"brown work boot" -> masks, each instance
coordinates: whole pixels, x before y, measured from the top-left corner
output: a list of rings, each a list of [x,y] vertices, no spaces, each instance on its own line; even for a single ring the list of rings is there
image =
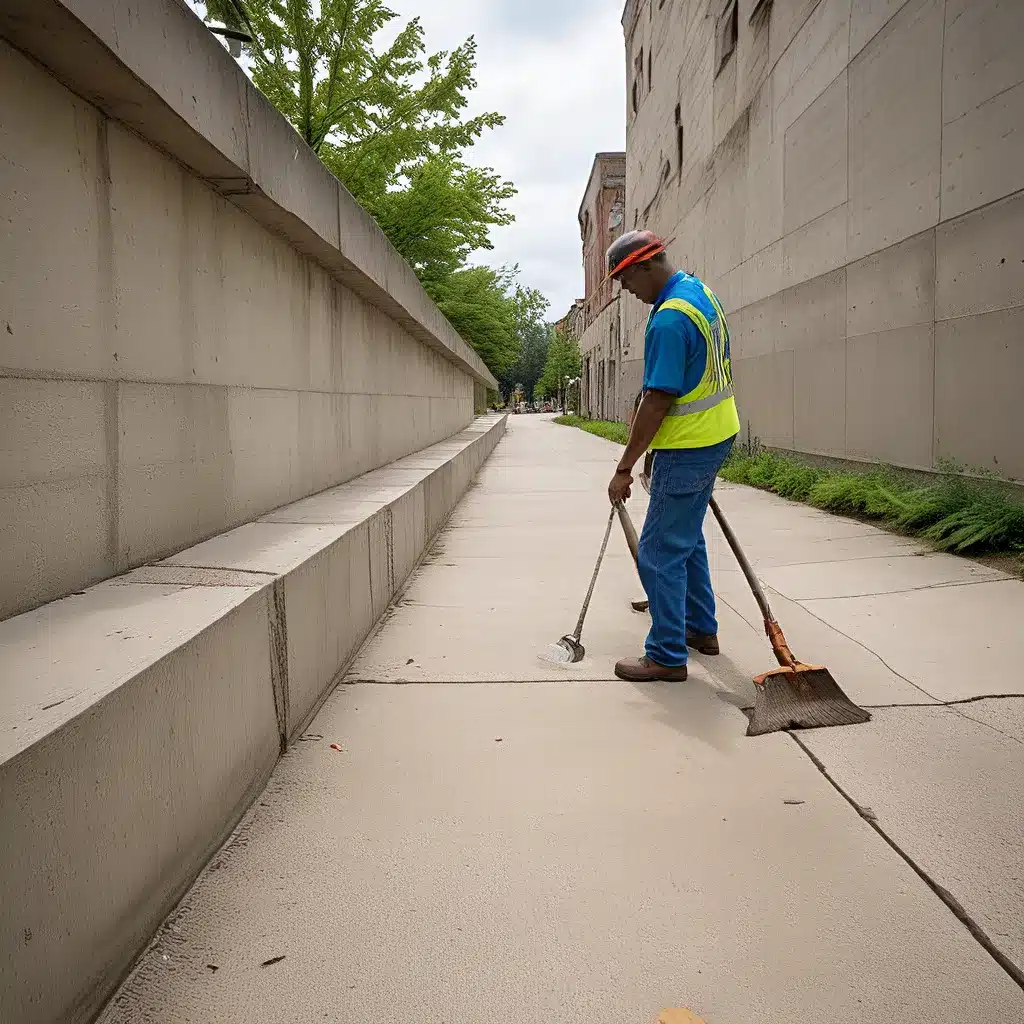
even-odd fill
[[[716,656],[720,654],[720,648],[717,634],[711,635],[687,632],[686,641],[688,647],[697,651],[701,654],[709,656]]]
[[[687,680],[687,665],[673,667],[660,665],[643,656],[639,658],[629,658],[618,661],[615,667],[615,673],[618,678],[628,681],[635,682],[666,681],[679,682]]]

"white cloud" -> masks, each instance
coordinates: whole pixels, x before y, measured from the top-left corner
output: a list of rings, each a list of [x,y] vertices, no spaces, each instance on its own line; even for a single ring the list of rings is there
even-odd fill
[[[561,316],[582,292],[582,267],[577,213],[595,152],[624,148],[625,118],[625,76],[621,24],[622,0],[390,0],[389,6],[405,21],[418,15],[423,23],[428,51],[453,48],[471,34],[478,40],[477,88],[472,95],[471,111],[496,110],[506,116],[506,125],[489,134],[469,153],[473,163],[490,166],[515,183],[520,192],[511,205],[517,222],[493,233],[494,251],[477,254],[481,263],[519,263],[524,284],[539,288],[551,302],[551,316]]]

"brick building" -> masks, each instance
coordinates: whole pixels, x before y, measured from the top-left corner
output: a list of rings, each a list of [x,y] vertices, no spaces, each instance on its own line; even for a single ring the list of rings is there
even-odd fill
[[[618,419],[621,390],[619,384],[623,356],[618,303],[618,288],[606,279],[605,253],[608,247],[625,229],[626,154],[620,152],[596,154],[579,213],[585,284],[583,331],[580,341],[582,361],[582,404],[587,413],[597,418]]]

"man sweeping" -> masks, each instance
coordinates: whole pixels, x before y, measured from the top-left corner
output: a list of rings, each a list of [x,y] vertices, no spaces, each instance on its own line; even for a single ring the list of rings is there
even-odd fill
[[[649,231],[629,231],[607,249],[608,275],[634,296],[652,307],[645,333],[643,395],[632,422],[627,446],[607,490],[612,504],[630,497],[634,464],[649,450],[654,453],[649,510],[639,543],[638,566],[653,623],[641,657],[623,659],[616,664],[616,676],[629,681],[684,681],[687,677],[687,646],[707,655],[719,653],[715,602],[702,526],[717,473],[731,449],[740,426],[733,390],[728,329],[720,301],[700,279],[675,269],[666,258],[665,243]]]

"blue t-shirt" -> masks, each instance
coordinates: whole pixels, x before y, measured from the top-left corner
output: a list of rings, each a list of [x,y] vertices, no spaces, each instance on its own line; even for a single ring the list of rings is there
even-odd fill
[[[689,316],[679,310],[659,308],[668,298],[680,298],[694,306],[713,324],[717,319],[717,311],[707,296],[699,279],[680,271],[671,277],[653,305],[646,329],[644,360],[644,390],[655,389],[679,397],[688,393],[698,386],[705,372],[707,357],[707,344],[698,327]]]

